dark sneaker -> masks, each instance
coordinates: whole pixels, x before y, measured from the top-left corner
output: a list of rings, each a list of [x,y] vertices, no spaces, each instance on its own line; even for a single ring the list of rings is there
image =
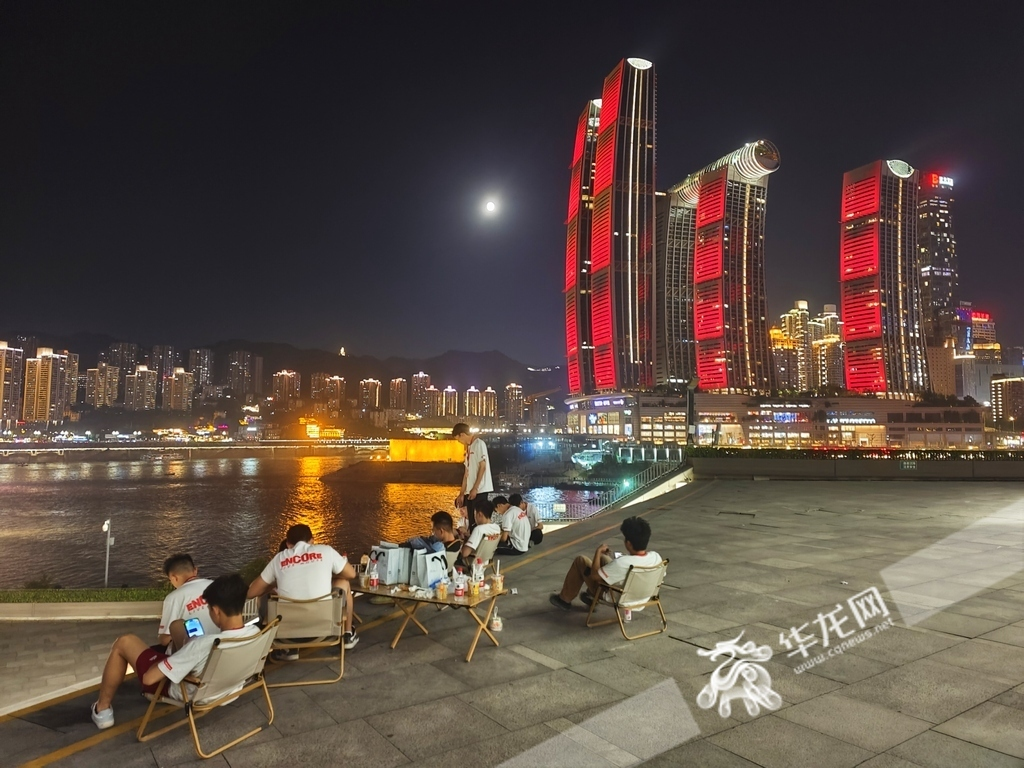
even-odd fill
[[[343,643],[345,650],[351,650],[359,643],[359,638],[354,629],[353,631],[343,633]]]
[[[297,649],[279,649],[274,651],[273,652],[271,658],[276,661],[284,662],[299,661],[299,653]]]
[[[563,600],[556,592],[550,595],[549,601],[552,605],[561,609],[564,611],[571,611],[571,603]]]
[[[594,597],[591,593],[585,591],[580,594],[580,600],[588,607],[592,605]]]

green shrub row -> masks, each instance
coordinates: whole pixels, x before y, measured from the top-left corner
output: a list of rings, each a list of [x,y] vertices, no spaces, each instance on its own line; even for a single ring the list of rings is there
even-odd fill
[[[144,588],[68,589],[22,589],[0,590],[0,603],[60,603],[83,602],[127,602],[162,601],[170,590],[170,584],[165,588],[156,587]]]

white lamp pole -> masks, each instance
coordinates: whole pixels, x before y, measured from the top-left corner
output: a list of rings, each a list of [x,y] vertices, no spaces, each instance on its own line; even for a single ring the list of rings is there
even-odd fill
[[[111,530],[111,519],[106,519],[102,527],[102,531],[106,534],[106,558],[105,563],[104,586],[106,588],[108,587],[109,567],[109,563],[110,547],[113,540],[110,534]]]

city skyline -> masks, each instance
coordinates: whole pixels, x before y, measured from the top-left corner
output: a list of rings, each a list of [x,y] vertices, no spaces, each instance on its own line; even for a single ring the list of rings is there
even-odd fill
[[[42,7],[0,9],[0,95],[12,109],[1,129],[4,174],[0,178],[0,247],[14,285],[30,284],[39,263],[53,267],[45,303],[16,290],[0,311],[0,324],[61,333],[76,327],[123,337],[131,331],[156,342],[164,318],[128,309],[133,296],[144,294],[175,308],[175,341],[244,336],[384,355],[433,355],[445,349],[501,349],[534,365],[560,362],[564,343],[550,331],[564,324],[565,173],[581,108],[599,80],[626,54],[653,60],[659,70],[659,179],[678,179],[730,148],[766,135],[782,149],[786,169],[774,181],[766,253],[769,318],[801,298],[816,306],[840,301],[835,264],[836,176],[879,157],[901,157],[917,168],[956,179],[960,290],[998,318],[1010,344],[1021,343],[1024,310],[1013,299],[1012,280],[990,281],[990,274],[1014,274],[1012,214],[1024,204],[1012,174],[1024,152],[1014,133],[1020,100],[1006,97],[1003,73],[1019,70],[1021,51],[1006,39],[1016,24],[885,8],[885,27],[906,32],[923,60],[913,88],[844,89],[845,52],[865,44],[857,21],[826,23],[827,10],[777,11],[772,22],[801,40],[801,46],[769,45],[753,72],[746,61],[720,56],[713,87],[731,94],[715,101],[714,120],[701,120],[692,107],[692,60],[718,52],[718,42],[693,30],[720,28],[742,10],[660,8],[642,14],[626,5],[607,5],[586,16],[554,7],[545,23],[512,13],[488,36],[455,38],[446,9],[413,9],[398,18],[378,8],[252,11],[242,36],[230,14],[212,7],[193,13],[134,8],[110,24],[110,10],[98,7],[72,10],[73,23]],[[517,328],[486,311],[468,328],[453,303],[433,299],[462,287],[475,292],[490,288],[504,299],[510,286],[524,306]],[[905,64],[904,52],[881,37],[858,57],[858,77],[880,82]],[[455,108],[406,73],[412,58],[434,71],[459,71],[466,95]],[[528,134],[498,141],[492,127],[506,118],[512,92],[531,94]],[[381,226],[381,200],[409,189],[420,191],[416,205],[398,209],[403,227]],[[373,61],[374,76],[354,83],[341,61]],[[373,109],[372,131],[350,118],[356,103]],[[44,59],[24,41],[53,37]],[[481,266],[491,283],[473,285],[466,276]],[[184,52],[179,42],[198,27],[205,30]],[[416,114],[418,131],[407,131],[408,114]],[[497,204],[493,216],[481,210],[489,198]],[[460,20],[482,24],[482,17],[467,12]],[[94,268],[98,258],[119,276]],[[941,63],[942,78],[924,72]]]

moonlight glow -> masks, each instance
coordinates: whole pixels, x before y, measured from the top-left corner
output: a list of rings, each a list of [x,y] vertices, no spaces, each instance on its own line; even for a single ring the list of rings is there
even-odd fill
[[[485,205],[485,209],[487,213],[493,213],[496,211],[497,207],[496,203],[493,201],[487,201]]]

